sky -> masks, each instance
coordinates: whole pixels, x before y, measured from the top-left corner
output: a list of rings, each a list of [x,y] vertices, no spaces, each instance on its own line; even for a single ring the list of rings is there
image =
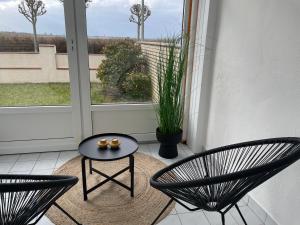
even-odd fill
[[[136,37],[137,29],[137,24],[129,22],[130,11],[129,10],[132,5],[136,3],[140,3],[140,0],[93,0],[87,9],[87,28],[89,36],[128,37]],[[145,38],[159,38],[180,33],[181,27],[182,16],[183,0],[145,0],[145,4],[149,7],[152,13],[150,17],[145,22]],[[32,33],[32,25],[18,11],[18,5],[22,0],[0,0],[0,31],[9,31]],[[65,35],[64,12],[62,4],[57,0],[43,0],[46,6],[47,12],[46,14],[38,18],[37,30],[39,34],[48,34]]]

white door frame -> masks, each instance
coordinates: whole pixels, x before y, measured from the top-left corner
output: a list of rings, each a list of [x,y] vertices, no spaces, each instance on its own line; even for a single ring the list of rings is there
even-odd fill
[[[79,59],[78,55],[83,54],[84,50],[75,40],[83,40],[86,35],[79,35],[85,27],[80,28],[81,24],[77,23],[76,18],[76,12],[75,8],[78,3],[84,3],[84,0],[80,1],[76,0],[64,1],[64,13],[68,54],[71,97],[71,105],[67,106],[38,106],[16,107],[0,107],[0,117],[13,119],[28,118],[29,115],[34,124],[36,115],[51,119],[43,121],[45,131],[50,128],[46,125],[50,125],[53,123],[52,119],[56,119],[56,116],[64,115],[71,119],[71,122],[65,123],[69,125],[72,132],[67,135],[57,136],[54,138],[42,137],[44,138],[38,138],[34,135],[30,135],[30,127],[25,127],[21,124],[14,128],[20,130],[25,133],[29,133],[28,138],[10,137],[0,140],[0,154],[9,154],[35,152],[69,150],[76,149],[82,138],[91,133],[91,120],[87,119],[91,117],[90,109],[88,100],[89,96],[89,91],[85,91],[83,95],[80,94],[83,82],[81,78],[85,76],[79,76],[84,69],[83,63],[78,63]],[[7,133],[7,127],[2,127],[0,130],[0,138]],[[13,129],[8,132],[13,134]],[[85,102],[84,106],[80,103]],[[51,128],[55,130],[55,126]],[[85,10],[85,7],[81,7]],[[86,118],[83,120],[80,118]],[[40,131],[42,134],[43,130]]]
[[[86,11],[85,0],[73,0],[75,8],[75,21],[77,48],[77,58],[79,86],[80,97],[81,113],[82,135],[82,139],[92,135],[92,125],[91,106],[90,83],[89,59],[88,48],[87,26],[86,21]]]
[[[75,23],[74,4],[74,0],[70,1],[64,1],[65,24],[66,30],[66,37],[67,47],[69,66],[69,71],[71,90],[72,117],[73,132],[76,142],[81,142],[82,132],[81,116],[80,97],[79,86],[78,71],[76,67],[78,59],[77,54],[76,34]]]

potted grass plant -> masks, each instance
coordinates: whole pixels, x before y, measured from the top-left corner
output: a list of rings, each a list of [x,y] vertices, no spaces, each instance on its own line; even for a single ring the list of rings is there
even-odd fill
[[[160,47],[159,57],[157,71],[158,93],[158,103],[156,108],[156,112],[158,124],[158,128],[156,130],[156,135],[157,139],[160,143],[159,156],[166,158],[174,158],[178,156],[178,152],[177,145],[182,139],[183,108],[183,79],[185,74],[187,57],[187,45],[188,41],[180,37],[175,37],[167,40],[165,44]]]

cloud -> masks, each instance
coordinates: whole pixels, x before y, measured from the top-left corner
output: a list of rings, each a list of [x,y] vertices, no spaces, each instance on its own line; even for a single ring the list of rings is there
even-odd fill
[[[94,7],[111,8],[128,8],[135,4],[141,3],[141,0],[93,0],[93,1],[90,5],[90,7]],[[145,0],[145,5],[149,6],[152,9],[160,9],[163,7],[164,10],[169,11],[177,11],[182,9],[181,4],[183,7],[183,0]]]
[[[21,0],[0,0],[0,10],[5,10],[14,9],[18,7],[18,4],[20,4]],[[58,0],[43,0],[44,4],[45,2],[46,8],[58,7],[62,5]]]
[[[116,8],[128,8],[134,4],[141,3],[141,0],[93,0],[91,4],[90,3],[90,7],[112,8],[118,7]],[[183,4],[183,0],[145,0],[145,5],[149,6],[152,9],[160,9],[163,7],[164,10],[169,11],[177,11],[180,9],[177,5]],[[11,8],[16,8],[21,1],[22,0],[0,0],[0,10],[5,10]],[[47,8],[57,7],[61,6],[61,2],[58,0],[43,0]]]
[[[17,7],[20,1],[16,0],[1,0],[0,3],[0,10],[4,10]]]
[[[62,7],[62,3],[60,1],[56,0],[43,0],[44,4],[45,2],[46,8],[61,7]]]

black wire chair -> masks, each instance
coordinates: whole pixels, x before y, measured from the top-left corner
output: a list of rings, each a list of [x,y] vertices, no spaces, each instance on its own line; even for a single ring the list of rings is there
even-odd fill
[[[78,182],[78,178],[70,176],[36,175],[0,175],[0,225],[26,225],[28,224],[33,225],[37,223],[52,205],[54,205],[69,217],[72,221],[78,225],[81,225],[77,221],[55,202],[60,197],[73,186]]]
[[[150,181],[151,186],[163,192],[171,198],[166,206],[157,217],[152,224],[155,224],[166,209],[174,201],[191,211],[202,209],[209,211],[216,211],[221,214],[222,224],[225,225],[225,215],[232,207],[236,208],[244,223],[248,225],[237,204],[248,192],[252,190],[296,161],[300,158],[300,138],[274,138],[269,139],[247,142],[221,147],[192,156],[177,162],[163,169],[155,174]],[[187,203],[193,206],[191,208]]]

